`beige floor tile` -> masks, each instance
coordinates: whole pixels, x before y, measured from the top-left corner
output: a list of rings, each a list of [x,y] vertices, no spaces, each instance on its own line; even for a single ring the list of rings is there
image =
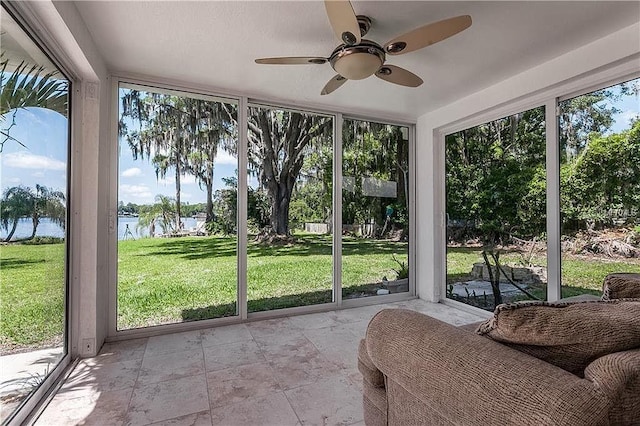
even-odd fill
[[[202,347],[208,347],[223,344],[242,342],[251,341],[253,338],[245,324],[237,324],[233,325],[212,328],[202,331]]]
[[[349,380],[358,390],[361,395],[363,391],[363,377],[359,370],[356,367],[355,371],[354,369],[348,369],[344,371],[344,373]]]
[[[268,336],[262,336],[255,339],[257,343],[268,361],[274,358],[280,358],[284,356],[300,356],[304,357],[318,350],[307,337],[300,331],[290,331],[292,332]]]
[[[144,425],[204,411],[209,408],[207,387],[204,375],[200,375],[157,383],[139,387],[134,390],[126,420],[128,425]]]
[[[252,336],[256,339],[261,337],[285,334],[290,332],[295,329],[289,318],[278,318],[276,319],[259,321],[248,323],[247,326]]]
[[[252,397],[263,396],[280,390],[271,368],[267,362],[261,362],[207,373],[207,378],[209,393],[210,406],[214,408],[240,402]]]
[[[299,424],[298,419],[285,396],[282,392],[277,392],[266,396],[250,398],[239,403],[217,408],[211,409],[212,421],[212,425],[237,426],[247,426],[251,425],[272,426],[293,426]]]
[[[244,342],[232,343],[204,348],[205,364],[206,371],[214,371],[259,362],[264,362],[265,359],[257,344],[252,341]]]
[[[209,410],[198,413],[191,414],[172,419],[154,423],[148,426],[212,426],[210,411]]]
[[[148,339],[146,338],[117,342],[107,343],[104,344],[99,353],[94,359],[98,363],[103,364],[115,362],[135,360],[143,357]]]
[[[303,425],[348,425],[363,420],[362,397],[360,391],[345,377],[333,377],[328,379],[321,380],[311,385],[299,387],[294,389],[285,391],[286,396]]]
[[[304,334],[314,345],[326,359],[337,364],[341,368],[357,368],[357,349],[360,338],[352,331],[350,325],[341,324],[341,325],[322,329],[312,330],[305,330]]]
[[[360,321],[368,321],[377,313],[383,309],[396,308],[395,306],[385,305],[370,305],[363,307],[334,311],[333,315],[336,320],[341,323],[350,323]]]
[[[481,316],[452,308],[443,304],[426,302],[421,300],[413,300],[409,302],[406,308],[416,311],[456,326],[481,321],[486,319]],[[490,316],[489,312],[486,317]]]
[[[153,383],[201,374],[204,374],[204,358],[202,349],[198,349],[189,351],[175,352],[154,356],[148,356],[144,358],[137,381],[138,385],[143,385]]]
[[[359,339],[365,338],[366,332],[369,322],[369,320],[365,320],[361,321],[356,321],[349,324],[349,326],[352,332],[353,332],[357,335]]]
[[[317,329],[338,325],[339,323],[332,314],[327,312],[319,313],[289,317],[289,321],[291,325],[297,328],[304,330]]]
[[[150,337],[148,340],[144,356],[154,356],[166,353],[186,351],[189,350],[195,350],[200,348],[202,339],[201,331],[197,330],[195,331],[191,331]]]
[[[357,368],[357,348],[371,318],[382,309],[411,309],[456,325],[479,321],[482,317],[444,305],[417,300],[403,302],[241,324],[107,344],[102,349],[97,357],[81,361],[56,396],[38,425],[55,425],[95,424],[104,425],[184,425],[207,426],[314,424],[362,424],[362,378]]]
[[[92,395],[83,396],[78,398],[62,398],[57,395],[52,400],[37,421],[35,425],[44,426],[85,425],[94,425],[98,426],[109,425],[118,426],[124,423],[127,408],[132,392],[132,388],[113,391],[107,391]]]
[[[324,358],[317,350],[305,354],[299,353],[295,355],[276,357],[270,358],[269,363],[273,370],[279,385],[284,389],[289,389],[313,383],[324,377],[328,377],[340,374],[340,367]]]
[[[142,359],[101,364],[95,362],[95,358],[94,359],[81,360],[62,387],[62,394],[68,397],[77,397],[79,393],[89,390],[102,392],[130,388],[134,386],[137,378],[142,361]]]

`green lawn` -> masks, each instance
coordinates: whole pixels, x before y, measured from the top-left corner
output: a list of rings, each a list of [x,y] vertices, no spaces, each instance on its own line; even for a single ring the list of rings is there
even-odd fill
[[[119,242],[118,265],[118,329],[139,327],[170,322],[185,321],[231,315],[236,313],[236,239],[227,237],[188,237],[172,239],[147,239]],[[328,302],[332,302],[332,252],[331,237],[308,234],[297,234],[295,245],[269,246],[253,242],[250,237],[247,255],[247,286],[248,308],[250,312]],[[392,259],[392,253],[401,260],[406,260],[407,243],[344,238],[343,287],[344,294],[362,290],[362,285],[380,281],[384,275],[393,280],[395,273],[392,269],[398,266]]]
[[[619,259],[615,260],[605,259],[591,259],[584,257],[564,256],[562,262],[562,296],[567,297],[582,294],[590,294],[601,295],[603,279],[607,274],[615,272],[629,272],[640,273],[640,262],[636,259]],[[458,247],[449,247],[447,253],[447,284],[472,279],[469,275],[473,264],[477,262],[483,262],[480,248]],[[519,264],[522,259],[519,253],[511,252],[501,254],[500,259],[502,264]],[[532,263],[537,265],[546,266],[546,258],[533,256]],[[533,291],[536,296],[544,298],[546,295],[544,289],[538,289]]]
[[[52,344],[59,342],[64,330],[63,312],[64,300],[64,244],[32,245],[11,245],[0,245],[0,353],[25,345]]]
[[[187,237],[170,239],[158,238],[119,242],[118,263],[118,329],[233,315],[236,313],[236,239],[229,237]],[[10,244],[0,246],[0,343],[3,351],[24,347],[56,343],[63,334],[63,266],[64,248],[63,244],[29,245]],[[294,245],[268,246],[249,241],[247,265],[249,312],[327,302],[331,302],[332,248],[330,236],[301,234]],[[343,298],[368,292],[384,277],[394,279],[397,265],[392,258],[393,253],[401,262],[406,260],[407,243],[344,237],[343,246]],[[599,293],[603,277],[610,272],[619,271],[640,272],[640,264],[629,261],[606,261],[572,258],[564,262],[564,279],[568,287],[563,287],[563,296],[587,292]],[[474,262],[481,261],[480,250],[471,248],[453,248],[448,253],[448,283],[468,276]],[[519,255],[506,253],[501,259],[505,262],[518,261]],[[535,259],[543,265],[544,259]]]

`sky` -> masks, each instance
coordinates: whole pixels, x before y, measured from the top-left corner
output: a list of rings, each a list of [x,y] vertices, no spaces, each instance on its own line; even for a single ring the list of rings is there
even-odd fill
[[[67,119],[56,112],[39,108],[19,109],[15,115],[15,124],[10,131],[11,136],[24,144],[26,148],[11,140],[6,141],[0,157],[0,186],[3,191],[11,186],[23,185],[34,188],[36,184],[44,185],[51,189],[66,192],[67,146]],[[171,170],[165,179],[157,179],[154,168],[148,160],[134,160],[127,143],[121,141],[118,162],[119,200],[125,203],[148,204],[153,202],[155,195],[160,194],[175,197],[175,181]],[[615,123],[611,131],[616,133],[629,127],[629,120],[640,115],[640,99],[630,96],[615,105],[621,112],[615,116]],[[220,151],[215,161],[214,190],[224,187],[222,177],[235,177],[237,167],[235,159],[228,152]],[[181,197],[183,202],[191,204],[205,202],[206,194],[191,175],[181,179],[182,190]],[[11,122],[13,113],[11,112],[0,123],[3,132]]]

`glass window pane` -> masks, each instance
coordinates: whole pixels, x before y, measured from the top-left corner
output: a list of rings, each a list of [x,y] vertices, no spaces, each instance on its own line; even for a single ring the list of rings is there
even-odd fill
[[[333,137],[333,117],[254,105],[249,107],[248,152],[248,242],[247,265],[248,311],[252,312],[332,302],[332,221]]]
[[[492,311],[498,303],[535,298],[544,300],[546,296],[546,172],[545,108],[541,107],[483,124],[446,136],[447,282],[446,297]]]
[[[118,330],[236,315],[237,283],[237,107],[235,103],[209,97],[121,83],[119,91],[118,277],[117,298],[117,326]]]
[[[0,420],[4,424],[43,382],[67,352],[66,313],[67,282],[66,275],[67,227],[67,190],[69,139],[69,103],[70,83],[10,15],[3,9],[1,14],[0,43],[2,50],[0,75],[2,102],[0,109],[0,152],[2,197],[0,201],[0,238],[3,242],[0,252]]]
[[[342,298],[349,299],[404,292],[409,292],[409,263],[408,259],[409,217],[409,153],[408,128],[380,123],[346,119],[343,124],[342,235]]]
[[[611,272],[629,272],[640,273],[640,145],[640,105],[638,94],[640,87],[640,78],[560,102],[561,213],[562,241],[562,298],[585,294],[600,296],[604,277]]]

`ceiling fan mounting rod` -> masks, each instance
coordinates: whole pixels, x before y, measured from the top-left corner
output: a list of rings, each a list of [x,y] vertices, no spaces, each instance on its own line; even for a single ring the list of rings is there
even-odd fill
[[[366,16],[362,15],[358,15],[356,16],[360,30],[361,37],[363,37],[367,34],[371,27],[372,22],[370,18]]]

